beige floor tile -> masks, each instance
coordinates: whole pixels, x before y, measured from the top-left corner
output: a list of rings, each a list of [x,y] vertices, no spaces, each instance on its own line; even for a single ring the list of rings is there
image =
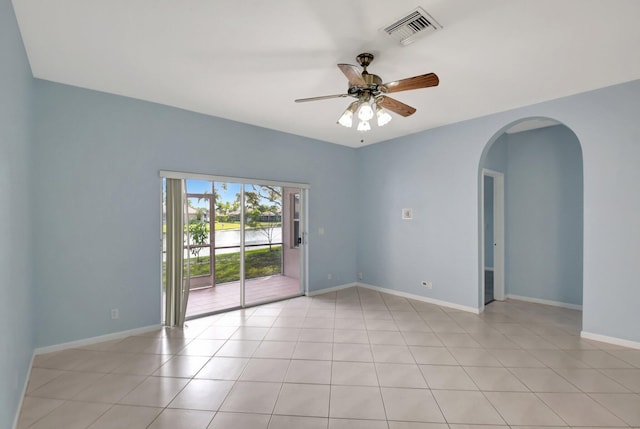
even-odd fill
[[[481,391],[520,391],[527,392],[530,390],[505,368],[483,367],[464,367],[464,369]]]
[[[179,377],[190,378],[195,376],[209,360],[209,357],[199,356],[174,356],[151,375],[167,377]]]
[[[255,358],[268,358],[289,359],[292,357],[296,344],[295,342],[281,341],[263,341],[256,350],[253,356]]]
[[[605,394],[599,393],[597,394],[590,394],[591,398],[595,400],[624,421],[630,426],[635,427],[640,427],[640,395],[634,394]]]
[[[266,414],[272,413],[281,388],[281,383],[249,382],[238,381],[234,386],[220,408],[221,411],[232,412],[240,412]]]
[[[347,386],[331,386],[330,407],[330,417],[335,418],[367,419],[378,420],[386,419],[381,393],[379,387]]]
[[[497,350],[492,350],[491,353],[503,366],[511,368],[545,368],[545,365],[534,357],[527,351],[523,350],[513,350],[499,349]]]
[[[248,340],[259,341],[263,340],[269,331],[269,328],[264,327],[244,326],[240,326],[229,339],[234,340]]]
[[[363,318],[343,317],[345,318],[336,318],[334,326],[335,330],[349,329],[362,330],[366,330],[366,324]]]
[[[458,366],[459,364],[446,347],[433,347],[413,346],[409,346],[410,351],[412,354],[416,363],[420,364],[443,365],[451,365]]]
[[[501,425],[506,423],[504,421],[491,404],[481,392],[441,390],[437,390],[432,392],[448,424],[449,423],[493,425]]]
[[[369,330],[368,335],[370,344],[375,345],[406,345],[404,338],[400,332],[396,331],[379,331]]]
[[[120,405],[115,405],[105,413],[95,422],[88,429],[146,429],[164,409],[160,408]]]
[[[176,408],[196,410],[214,411],[218,410],[220,406],[234,385],[234,381],[216,380],[194,379],[189,382],[167,407],[172,408]]]
[[[331,377],[332,361],[292,360],[289,365],[286,376],[284,381],[288,383],[299,383],[322,384],[331,384]]]
[[[380,386],[389,387],[420,388],[427,388],[427,384],[419,368],[416,364],[403,364],[377,363],[375,365]]]
[[[27,389],[27,394],[28,394],[61,375],[66,373],[66,371],[51,369],[44,368],[40,368],[32,367],[30,374]]]
[[[34,424],[36,428],[143,428],[154,422],[152,427],[196,427],[246,429],[286,428],[363,429],[448,429],[442,417],[446,417],[451,429],[507,429],[507,422],[519,429],[547,429],[577,425],[640,428],[640,351],[581,339],[581,312],[516,301],[494,302],[480,316],[356,287],[313,297],[304,297],[189,321],[185,329],[160,329],[137,336],[36,356],[18,429]]]
[[[592,399],[587,394],[581,393],[538,393],[538,397],[543,401],[570,426],[601,426],[605,427],[622,426],[627,426],[624,422]]]
[[[49,382],[29,393],[31,396],[42,397],[57,399],[71,399],[84,389],[98,382],[105,374],[99,373],[77,372],[65,372]]]
[[[624,386],[628,389],[635,393],[640,393],[640,369],[634,369],[605,369],[601,370],[602,373],[613,379]]]
[[[286,383],[283,385],[274,409],[274,414],[294,416],[328,417],[329,411],[329,403],[330,385],[324,385],[302,384]]]
[[[215,357],[241,357],[248,358],[252,356],[260,344],[260,341],[244,340],[228,340],[216,353]]]
[[[430,390],[428,389],[416,389],[390,388],[382,387],[381,391],[387,419],[392,420],[422,422],[446,422]]]
[[[157,377],[149,377],[118,402],[122,404],[156,407],[164,407],[168,405],[181,390],[185,387],[189,380],[181,378]]]
[[[576,392],[579,390],[564,378],[552,370],[547,368],[510,368],[511,373],[513,374],[533,392]]]
[[[77,366],[87,361],[92,359],[101,353],[92,350],[74,349],[68,349],[60,351],[44,354],[36,355],[34,359],[33,366],[39,368],[43,368],[63,370],[72,370]]]
[[[73,399],[92,402],[97,402],[116,403],[146,379],[146,376],[142,376],[115,374],[107,374],[88,387],[79,392]]]
[[[308,329],[301,329],[298,341],[303,342],[333,342],[333,329],[310,328]]]
[[[289,365],[289,360],[283,359],[264,359],[254,358],[249,361],[239,379],[243,381],[255,381],[278,382],[283,382]]]
[[[206,429],[214,417],[214,413],[209,411],[184,410],[176,409],[165,409],[148,428],[151,429],[174,429],[178,428],[201,429]]]
[[[57,399],[41,398],[26,396],[23,401],[17,428],[20,429],[27,428],[40,419],[48,414],[56,408],[63,404],[65,400]]]
[[[247,358],[213,357],[203,367],[196,375],[195,378],[210,379],[233,380],[237,380],[249,361]]]
[[[371,351],[371,347],[367,344],[355,344],[335,343],[333,347],[333,360],[336,361],[365,362],[373,362],[373,356]]]
[[[605,351],[599,350],[567,350],[566,353],[575,358],[578,359],[593,368],[598,368],[602,369],[609,368],[632,368],[633,365]]]
[[[477,386],[467,374],[462,367],[433,365],[420,365],[419,367],[430,389],[465,390],[478,390]]]
[[[365,314],[365,322],[367,330],[392,331],[399,331],[397,324],[392,319],[388,320],[382,319],[367,319]]]
[[[234,334],[237,329],[237,326],[213,326],[204,330],[202,334],[197,338],[202,339],[212,339],[227,340]]]
[[[363,344],[369,344],[369,337],[366,330],[352,329],[336,329],[334,332],[334,343],[340,343]]]
[[[423,346],[440,347],[444,347],[444,346],[436,334],[431,332],[407,332],[403,331],[402,334],[404,338],[407,345],[414,346]]]
[[[94,422],[112,406],[110,404],[72,401],[68,401],[53,410],[30,427],[34,429],[52,429],[56,428],[73,429],[82,429],[86,428]]]
[[[386,345],[372,345],[371,349],[373,356],[374,362],[393,363],[415,363],[415,360],[408,346]]]
[[[233,413],[218,412],[215,416],[207,429],[267,429],[271,415],[265,414]]]
[[[200,356],[206,356],[210,357],[214,355],[222,346],[225,342],[225,340],[205,339],[195,339],[189,343],[178,353],[179,355]]]
[[[370,362],[339,362],[333,362],[332,369],[331,384],[336,385],[367,386],[379,386],[376,370],[374,364]]]
[[[328,429],[389,429],[388,425],[386,420],[363,420],[345,419],[341,419],[329,418],[329,424]]]
[[[629,390],[620,384],[595,369],[585,369],[562,368],[554,370],[583,392],[590,393],[629,393]]]
[[[264,339],[264,341],[276,341],[297,342],[300,332],[300,328],[275,327],[271,327]]]
[[[484,395],[495,407],[507,423],[510,425],[553,426],[564,426],[564,421],[532,393],[516,392],[488,392]]]
[[[333,343],[311,342],[298,342],[295,347],[292,359],[300,359],[323,360],[332,360],[333,352]]]
[[[454,348],[450,347],[449,350],[459,364],[463,366],[473,366],[496,367],[502,367],[501,363],[490,354],[487,350],[474,348]]]
[[[588,368],[587,364],[573,357],[563,350],[543,350],[533,349],[529,351],[534,357],[550,368]]]
[[[446,347],[453,348],[481,348],[480,344],[474,340],[472,336],[466,333],[455,333],[443,332],[437,334],[439,338]]]
[[[300,328],[304,322],[304,316],[282,316],[282,315],[277,318],[271,328]]]
[[[112,371],[114,373],[136,375],[150,375],[172,357],[168,355],[138,354],[130,354],[123,362]]]
[[[328,418],[310,417],[298,417],[294,416],[272,415],[268,428],[273,429],[327,429],[328,422]]]

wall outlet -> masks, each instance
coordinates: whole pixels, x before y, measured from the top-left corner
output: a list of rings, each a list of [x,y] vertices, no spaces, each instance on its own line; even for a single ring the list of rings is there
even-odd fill
[[[427,288],[428,289],[432,289],[433,287],[432,282],[430,281],[422,281],[421,284],[422,286]]]
[[[358,280],[362,280],[363,278],[363,274],[364,273],[361,272],[357,273],[357,276]]]
[[[332,273],[328,273],[327,278],[329,279],[327,280],[331,280],[333,279],[333,275]]]
[[[115,309],[111,309],[111,318],[112,320],[119,319],[119,311],[116,307]]]

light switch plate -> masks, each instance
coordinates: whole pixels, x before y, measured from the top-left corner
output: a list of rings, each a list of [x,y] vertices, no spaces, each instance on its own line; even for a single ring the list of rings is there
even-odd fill
[[[413,219],[412,210],[411,208],[403,208],[402,211],[402,219],[405,220],[409,220]]]

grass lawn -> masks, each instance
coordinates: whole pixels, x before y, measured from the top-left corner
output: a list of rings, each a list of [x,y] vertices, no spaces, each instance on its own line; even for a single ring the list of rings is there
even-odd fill
[[[272,250],[266,249],[261,249],[249,250],[245,252],[245,270],[246,278],[254,278],[277,274],[281,274],[282,246],[273,246]],[[216,283],[222,283],[240,280],[240,252],[235,253],[222,254],[216,256],[215,265]],[[196,258],[191,259],[191,277],[210,274],[210,262],[209,255],[205,257],[201,257],[198,263]]]

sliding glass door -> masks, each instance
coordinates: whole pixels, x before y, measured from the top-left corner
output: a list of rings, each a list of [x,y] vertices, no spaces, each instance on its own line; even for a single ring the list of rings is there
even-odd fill
[[[190,179],[186,178],[186,209],[184,251],[184,270],[189,290],[186,317],[191,318],[218,312],[301,295],[304,289],[304,216],[303,203],[306,189],[285,184],[246,181]]]

